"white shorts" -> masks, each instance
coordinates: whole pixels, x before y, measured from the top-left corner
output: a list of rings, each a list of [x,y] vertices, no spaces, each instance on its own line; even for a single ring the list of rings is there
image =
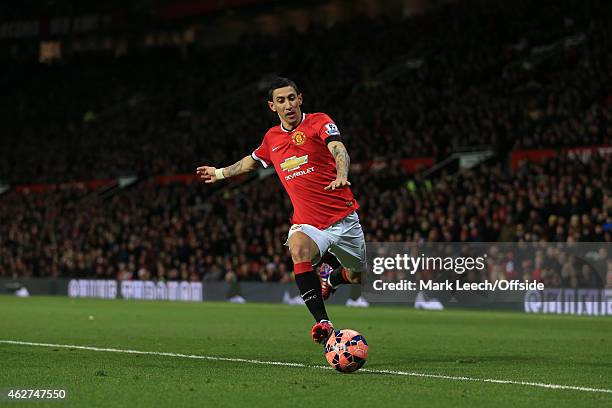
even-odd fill
[[[319,254],[318,258],[313,260],[313,264],[317,263],[327,250],[336,257],[342,266],[356,273],[362,272],[366,270],[366,248],[364,234],[357,213],[354,212],[323,230],[318,229],[312,225],[306,224],[295,224],[290,228],[285,245],[288,245],[288,241],[292,234],[298,231],[303,232],[315,242],[319,249]]]

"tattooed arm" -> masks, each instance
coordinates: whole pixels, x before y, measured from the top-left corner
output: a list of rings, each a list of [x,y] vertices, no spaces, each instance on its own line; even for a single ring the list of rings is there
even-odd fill
[[[333,141],[328,144],[328,148],[335,160],[337,176],[335,180],[330,183],[324,190],[335,190],[336,188],[340,188],[350,186],[351,184],[348,180],[348,174],[350,163],[350,158],[346,149],[343,143],[339,141]]]
[[[209,166],[201,166],[197,168],[196,172],[200,179],[207,183],[213,183],[222,179],[235,176],[252,171],[257,167],[257,162],[249,155],[248,155],[232,165],[224,168],[219,169]]]

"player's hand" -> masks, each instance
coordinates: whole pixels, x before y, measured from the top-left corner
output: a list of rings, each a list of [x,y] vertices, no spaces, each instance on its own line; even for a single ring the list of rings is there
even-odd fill
[[[324,190],[334,190],[338,188],[341,188],[350,186],[352,184],[345,178],[337,178],[324,188]]]
[[[216,178],[215,173],[216,168],[215,167],[207,166],[201,166],[196,169],[196,173],[200,180],[205,182],[206,183],[214,183],[219,180]]]

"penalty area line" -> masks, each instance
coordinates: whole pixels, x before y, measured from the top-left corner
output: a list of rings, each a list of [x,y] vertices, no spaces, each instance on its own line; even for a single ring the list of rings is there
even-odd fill
[[[73,345],[44,343],[9,340],[0,340],[0,344],[6,344],[41,347],[74,349],[90,351],[129,354],[161,356],[179,358],[254,364],[317,369],[327,369],[331,370],[333,368],[326,366],[320,366],[278,361],[272,361],[238,358],[210,356],[196,355],[177,353],[134,350]],[[493,379],[445,375],[403,371],[369,369],[365,368],[360,371],[369,373],[448,380],[468,382],[474,382],[528,386],[532,387],[574,391],[612,394],[612,389],[607,389],[545,383],[510,380]]]

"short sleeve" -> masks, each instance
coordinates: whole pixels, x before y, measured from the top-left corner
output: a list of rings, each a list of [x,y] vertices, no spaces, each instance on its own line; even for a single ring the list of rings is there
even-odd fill
[[[341,141],[341,135],[339,130],[337,126],[334,122],[329,116],[325,114],[321,114],[321,118],[319,119],[320,127],[318,131],[319,137],[327,143],[334,141]]]
[[[251,155],[253,159],[261,163],[264,168],[269,167],[271,163],[268,145],[266,142],[266,138],[264,138],[261,145],[252,152]]]

